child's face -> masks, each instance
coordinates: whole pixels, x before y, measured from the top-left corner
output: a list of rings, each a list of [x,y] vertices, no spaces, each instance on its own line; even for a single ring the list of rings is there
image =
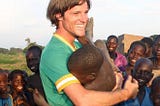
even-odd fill
[[[150,81],[153,76],[152,71],[152,67],[150,66],[153,66],[148,63],[141,63],[137,68],[135,71],[134,79],[135,78],[137,80],[140,87],[146,86],[146,84]]]
[[[83,71],[81,70],[77,70],[80,72],[72,72],[72,73],[81,83],[83,85],[87,84],[93,81],[95,78],[96,73],[92,72],[94,73],[89,72],[83,73]]]
[[[0,94],[3,94],[7,92],[8,82],[8,78],[6,74],[0,74]]]
[[[28,68],[33,72],[38,72],[39,70],[40,57],[38,51],[37,52],[35,51],[31,51],[27,53],[26,58]]]
[[[153,102],[154,106],[160,106],[160,86],[158,86],[156,90],[153,92],[152,97]]]
[[[128,60],[128,63],[133,66],[134,66],[135,62],[142,57],[144,57],[145,52],[144,48],[140,45],[135,45],[134,47],[130,49],[128,53],[128,58],[127,56]]]
[[[160,36],[159,38],[155,43],[153,49],[155,53],[155,55],[158,57],[156,58],[160,58]]]
[[[13,79],[12,83],[13,87],[17,92],[21,92],[23,89],[24,82],[23,78],[20,74],[16,74]]]
[[[110,52],[114,52],[116,49],[118,45],[117,40],[116,42],[116,38],[110,38],[107,42],[107,44],[106,45],[109,51]]]

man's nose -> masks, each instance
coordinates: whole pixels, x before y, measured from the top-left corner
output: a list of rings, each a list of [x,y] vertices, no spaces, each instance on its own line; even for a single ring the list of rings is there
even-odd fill
[[[83,22],[87,22],[88,20],[88,15],[86,13],[82,13],[80,17],[80,20]]]

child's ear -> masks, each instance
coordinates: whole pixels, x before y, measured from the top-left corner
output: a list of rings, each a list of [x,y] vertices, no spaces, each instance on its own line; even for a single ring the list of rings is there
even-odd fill
[[[59,12],[57,15],[56,13],[56,17],[58,20],[62,20],[63,18],[61,14]]]
[[[87,79],[92,80],[94,80],[96,77],[96,73],[89,73],[91,74],[87,75]]]

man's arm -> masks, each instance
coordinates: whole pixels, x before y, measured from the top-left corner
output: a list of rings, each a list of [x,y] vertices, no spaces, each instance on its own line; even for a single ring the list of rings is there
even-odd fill
[[[73,84],[65,88],[64,87],[64,91],[67,95],[72,101],[76,106],[107,106],[114,105],[118,103],[126,100],[130,98],[132,98],[136,96],[138,91],[138,85],[137,81],[133,80],[133,82],[132,83],[132,78],[133,77],[129,76],[125,84],[124,89],[116,90],[117,91],[104,92],[89,90],[85,89],[81,84]]]

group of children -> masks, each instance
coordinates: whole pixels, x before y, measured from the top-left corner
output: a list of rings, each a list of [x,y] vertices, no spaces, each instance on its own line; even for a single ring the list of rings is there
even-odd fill
[[[147,48],[145,40],[137,41],[133,42],[128,50],[128,52],[126,56],[124,56],[116,51],[116,49],[118,45],[118,40],[116,36],[111,36],[107,38],[106,46],[110,55],[114,62],[117,67],[123,72],[124,78],[127,78],[127,75],[132,75],[134,79],[138,80],[139,87],[139,91],[137,96],[135,99],[131,99],[118,104],[116,105],[119,106],[160,106],[160,76],[156,75],[155,77],[152,71],[156,70],[160,70],[160,36],[157,36],[157,37],[153,43],[153,45]],[[28,49],[28,50],[26,54],[26,59],[27,65],[30,70],[36,74],[34,74],[28,77],[27,73],[24,72],[26,71],[20,70],[13,70],[13,71],[9,73],[10,72],[4,70],[0,70],[0,106],[35,106],[37,105],[34,100],[32,87],[33,88],[37,88],[40,93],[44,98],[45,100],[45,95],[41,81],[39,73],[39,66],[41,54],[42,50],[37,46],[33,46]],[[96,76],[94,76],[92,71],[92,76],[90,75],[89,80],[94,80]],[[146,57],[147,52],[150,57]],[[85,77],[81,77],[84,81]],[[150,50],[152,46],[152,52]],[[88,82],[83,82],[86,83]]]
[[[117,67],[121,70],[125,79],[127,76],[128,75],[132,75],[132,77],[138,81],[139,87],[139,91],[136,98],[135,99],[131,99],[118,104],[116,105],[119,106],[160,106],[160,35],[158,35],[152,42],[152,39],[146,37],[139,41],[134,41],[130,46],[126,55],[127,56],[124,56],[116,51],[116,49],[118,45],[118,39],[116,36],[112,35],[110,36],[109,36],[106,42],[106,45],[109,52],[111,58],[114,62]],[[127,60],[127,65],[126,63]]]
[[[32,93],[27,89],[26,83],[28,82],[26,82],[27,74],[26,75],[25,71],[19,70],[14,70],[10,73],[7,73],[7,71],[1,70],[0,71],[0,93],[1,91],[0,96],[0,102],[1,106],[32,106],[32,99],[33,101],[32,97]]]
[[[45,98],[45,97],[42,85],[40,78],[39,71],[39,66],[42,49],[40,47],[36,46],[33,46],[29,48],[26,53],[26,60],[28,68],[34,73],[33,75],[29,76],[28,75],[25,71],[17,69],[10,72],[9,72],[5,70],[0,69],[0,106],[38,106],[34,100],[34,98],[33,93],[35,88],[39,91],[41,95]]]

